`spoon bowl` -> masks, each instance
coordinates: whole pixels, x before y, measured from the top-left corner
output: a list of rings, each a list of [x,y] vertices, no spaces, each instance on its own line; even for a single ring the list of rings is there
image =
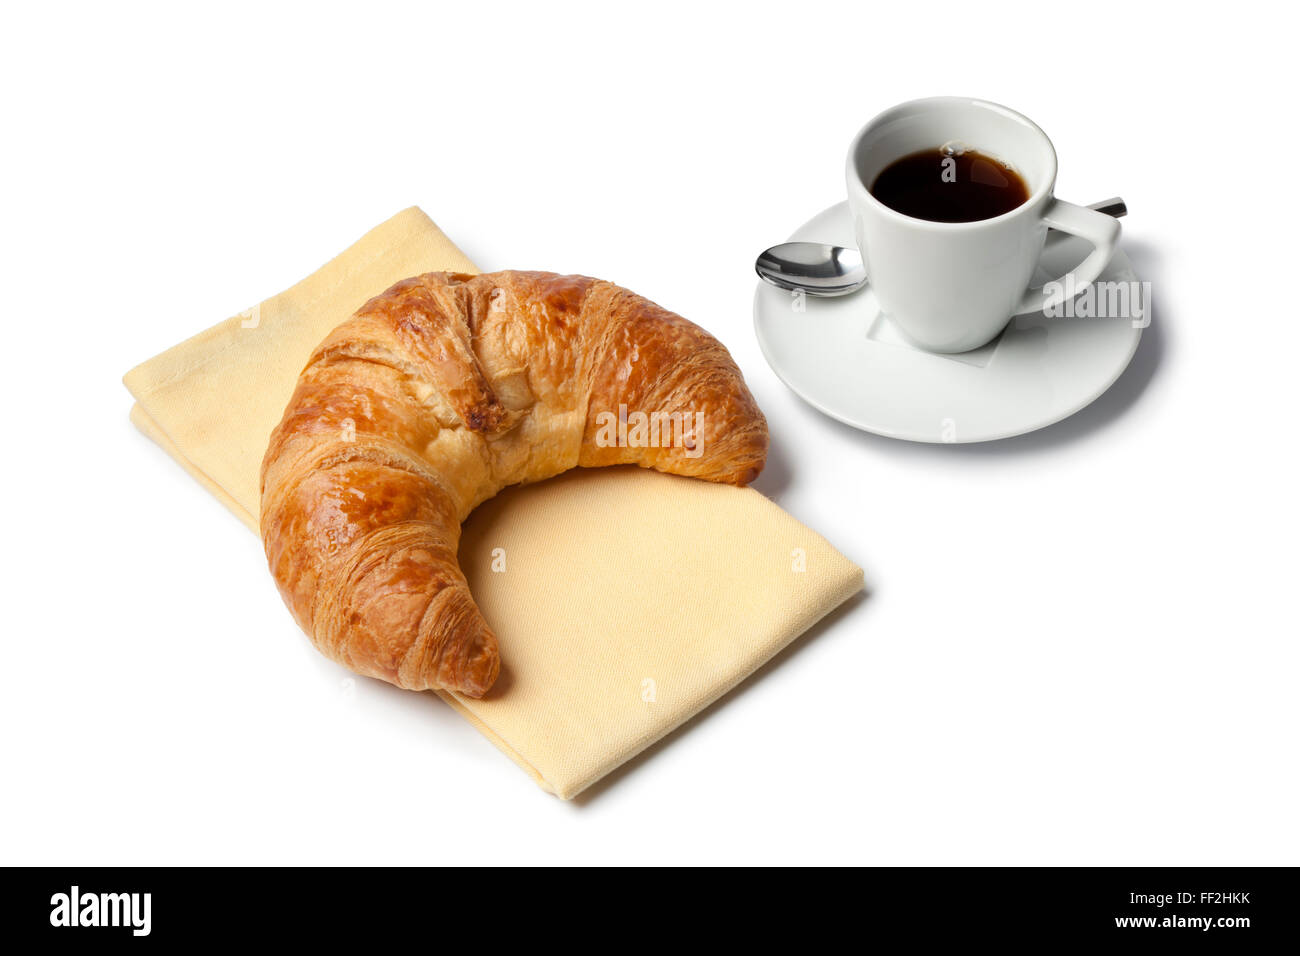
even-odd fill
[[[761,253],[755,264],[756,271],[763,280],[775,286],[789,291],[802,290],[811,295],[830,297],[845,295],[856,291],[866,283],[867,279],[862,258],[857,249],[807,242],[790,242],[774,246]]]

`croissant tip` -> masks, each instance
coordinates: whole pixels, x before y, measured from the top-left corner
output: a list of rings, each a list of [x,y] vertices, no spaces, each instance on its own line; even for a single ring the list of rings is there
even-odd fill
[[[473,658],[469,660],[454,689],[465,696],[475,699],[483,698],[496,682],[500,668],[500,657],[494,641],[489,642],[485,641],[477,650]]]

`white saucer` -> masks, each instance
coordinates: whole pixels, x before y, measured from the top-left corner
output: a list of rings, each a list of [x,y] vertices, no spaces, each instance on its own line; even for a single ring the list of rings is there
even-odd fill
[[[1127,366],[1139,343],[1143,323],[1126,317],[1048,318],[1044,314],[1018,316],[989,346],[956,355],[936,354],[910,345],[891,321],[880,313],[870,288],[839,298],[800,297],[760,282],[755,299],[755,329],[763,354],[780,379],[802,399],[829,416],[863,430],[890,437],[923,442],[978,442],[1013,436],[1050,425],[1080,410],[1106,391]],[[789,238],[853,247],[855,243],[847,202],[840,202],[808,222]],[[1090,248],[1082,240],[1053,235],[1040,259],[1035,285],[1060,276],[1082,260]],[[1123,250],[1118,251],[1098,281],[1137,282]]]

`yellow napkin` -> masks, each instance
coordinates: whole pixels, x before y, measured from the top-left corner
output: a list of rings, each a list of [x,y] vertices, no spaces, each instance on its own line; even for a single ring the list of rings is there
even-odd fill
[[[576,471],[536,486],[509,489],[474,512],[465,527],[459,555],[476,600],[501,641],[503,667],[498,683],[485,700],[440,694],[548,791],[568,800],[722,696],[828,612],[862,588],[862,570],[758,492],[626,468]],[[123,380],[137,401],[130,418],[256,533],[259,469],[265,447],[312,349],[366,300],[401,278],[429,271],[478,271],[422,211],[413,207],[386,221],[301,283],[133,368]]]

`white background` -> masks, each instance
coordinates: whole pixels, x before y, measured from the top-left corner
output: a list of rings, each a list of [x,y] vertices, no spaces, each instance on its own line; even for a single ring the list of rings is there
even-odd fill
[[[1182,6],[998,4],[709,4],[559,5],[270,10],[225,3],[203,15],[172,9],[6,7],[0,32],[4,398],[4,681],[0,696],[0,862],[45,864],[303,862],[1295,864],[1300,861],[1296,615],[1296,115],[1293,36],[1245,4],[1198,16]],[[255,538],[129,424],[121,374],[139,361],[300,279],[385,217],[419,203],[481,267],[577,271],[618,281],[705,325],[731,348],[772,426],[774,458],[758,487],[866,568],[870,592],[688,728],[572,805],[548,796],[438,700],[364,680],[347,695],[343,671],[314,652],[279,602]],[[979,447],[915,446],[861,434],[821,417],[784,389],[763,361],[751,331],[754,255],[842,196],[842,152],[860,124],[896,101],[946,92],[988,97],[1028,113],[1054,138],[1061,160],[1058,194],[1081,204],[1120,193],[1130,204],[1124,242],[1140,276],[1153,282],[1156,318],[1131,368],[1110,393],[1071,420],[1036,435]]]

